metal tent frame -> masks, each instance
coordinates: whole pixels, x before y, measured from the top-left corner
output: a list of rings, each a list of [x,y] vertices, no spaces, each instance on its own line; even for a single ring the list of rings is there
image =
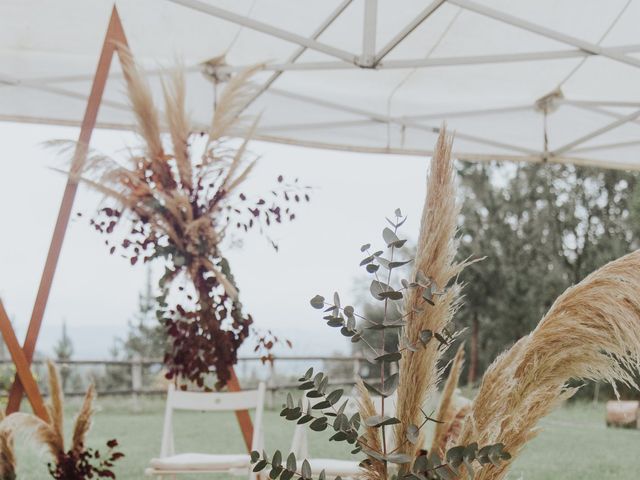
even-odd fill
[[[376,30],[378,23],[378,0],[365,0],[361,15],[362,29],[362,46],[359,52],[348,51],[328,44],[318,39],[341,16],[354,0],[344,0],[327,16],[309,36],[304,36],[199,0],[165,0],[170,3],[297,45],[296,49],[285,62],[265,65],[264,70],[273,72],[247,103],[245,109],[267,93],[322,108],[337,113],[355,115],[358,119],[274,125],[266,125],[258,131],[256,138],[272,142],[289,143],[312,147],[377,153],[430,154],[430,150],[387,147],[348,146],[321,141],[292,140],[283,133],[291,131],[321,131],[325,129],[385,124],[391,126],[435,133],[439,132],[440,126],[428,122],[445,118],[467,118],[487,114],[498,115],[521,111],[541,112],[541,103],[462,111],[442,112],[400,117],[388,115],[278,88],[274,84],[279,77],[289,71],[311,71],[355,69],[387,70],[413,68],[417,69],[534,61],[574,58],[583,60],[569,75],[574,75],[588,57],[598,56],[636,68],[640,67],[640,59],[628,55],[640,51],[640,45],[622,45],[606,48],[469,0],[434,0],[384,45],[376,46]],[[414,58],[387,60],[387,56],[404,42],[410,34],[446,4],[452,5],[510,26],[565,44],[571,48],[555,51],[536,51],[523,53],[434,58]],[[601,116],[610,122],[553,149],[548,149],[546,143],[539,150],[512,143],[492,140],[456,129],[457,137],[475,144],[501,150],[501,154],[459,153],[458,158],[477,161],[498,160],[569,163],[584,165],[602,166],[602,162],[584,156],[597,150],[628,147],[637,143],[625,141],[588,146],[584,144],[624,125],[640,121],[640,103],[596,99],[587,102],[550,95],[543,107],[544,115],[561,105],[570,105]],[[87,74],[35,79],[18,79],[2,76],[0,82],[22,88],[40,90],[56,95],[85,100],[82,94],[57,86],[60,82],[88,80]],[[188,71],[204,70],[213,77],[219,78],[245,68],[241,65],[226,65],[212,66],[192,65],[187,67]],[[297,62],[308,49],[335,58],[331,61]],[[605,165],[611,168],[640,169],[640,164],[609,162]],[[41,119],[15,116],[0,119],[27,122],[41,122]],[[130,125],[98,123],[99,127],[130,129]],[[615,108],[639,107],[628,114],[620,114]],[[126,105],[115,102],[104,102],[115,109],[127,109]],[[159,75],[162,69],[147,70],[148,75]],[[54,123],[77,124],[72,121]]]

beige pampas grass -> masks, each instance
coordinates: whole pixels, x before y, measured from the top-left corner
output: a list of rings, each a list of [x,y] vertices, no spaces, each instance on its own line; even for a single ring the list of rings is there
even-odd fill
[[[447,442],[452,424],[458,411],[455,406],[454,399],[455,391],[457,387],[464,362],[464,345],[461,344],[453,360],[448,377],[443,388],[441,399],[435,417],[440,423],[436,424],[434,435],[430,452],[436,452],[443,459],[447,444]]]
[[[366,419],[378,415],[375,405],[369,393],[362,380],[359,380],[356,385],[358,392],[358,410],[361,418]],[[369,462],[365,462],[362,467],[362,472],[359,478],[369,480],[386,480],[386,470],[383,463],[374,459]],[[362,439],[369,449],[380,452],[383,451],[380,428],[370,427],[365,425]]]
[[[638,388],[633,375],[640,364],[640,250],[607,264],[561,295],[533,332],[496,360],[485,374],[480,391],[467,418],[459,443],[466,444],[477,440],[480,444],[502,442],[514,459],[527,442],[537,434],[536,423],[577,390],[566,385],[572,379],[606,380],[615,386],[615,381]],[[504,478],[512,461],[503,462],[499,467],[490,467],[480,470],[476,478],[483,480],[496,480]]]
[[[406,296],[405,307],[407,315],[404,333],[409,343],[418,344],[420,333],[425,330],[441,334],[449,324],[456,309],[459,290],[459,284],[449,285],[465,265],[455,262],[456,248],[456,224],[459,206],[456,202],[456,188],[454,180],[454,168],[451,156],[452,140],[442,128],[433,157],[427,183],[427,193],[423,211],[414,267],[414,276],[419,272],[432,279],[439,291],[448,286],[444,294],[434,297],[434,306],[428,304],[422,297],[422,289],[410,289]],[[421,408],[426,399],[434,390],[442,374],[438,362],[444,350],[442,345],[434,339],[418,351],[405,350],[400,361],[397,406],[397,416],[401,423],[396,426],[396,439],[401,445],[399,451],[414,457],[422,444],[422,438],[415,444],[405,441],[408,426],[421,424]]]
[[[60,378],[58,370],[53,362],[49,360],[47,363],[49,386],[50,403],[46,406],[49,416],[51,431],[51,439],[59,450],[64,451],[64,422],[63,399],[63,391],[61,385]]]
[[[250,67],[232,78],[220,95],[209,129],[204,152],[197,165],[189,150],[193,128],[186,109],[185,73],[179,69],[172,71],[162,83],[166,112],[164,116],[173,147],[169,152],[163,147],[161,116],[155,105],[148,82],[137,66],[130,52],[125,46],[119,45],[118,49],[123,69],[130,104],[136,120],[136,130],[144,142],[144,155],[130,155],[126,165],[104,156],[94,155],[90,157],[79,179],[116,202],[116,206],[148,221],[155,235],[168,237],[177,248],[195,257],[201,257],[202,239],[207,239],[207,243],[216,246],[222,241],[226,227],[223,212],[226,202],[211,202],[207,211],[197,211],[193,204],[194,189],[205,191],[221,178],[218,189],[226,196],[246,180],[255,163],[246,160],[247,144],[256,127],[255,122],[246,129],[243,142],[237,150],[224,145],[225,139],[240,132],[240,124],[245,121],[240,115],[244,105],[256,88],[248,81],[261,66]],[[218,267],[199,263],[190,269],[194,274],[202,267],[209,268],[231,297],[237,298],[237,290]]]
[[[449,425],[442,439],[443,451],[455,445],[459,445],[458,440],[460,437],[466,417],[471,409],[471,403],[470,401],[455,411],[455,415],[449,423]]]
[[[74,453],[78,454],[82,452],[86,444],[86,436],[91,426],[93,414],[94,414],[93,403],[95,399],[95,387],[92,383],[87,391],[81,408],[76,419],[73,432],[71,449]]]
[[[50,418],[48,423],[33,414],[21,413],[14,413],[5,418],[0,424],[5,429],[12,434],[29,432],[31,437],[41,444],[45,446],[55,460],[64,457],[66,452],[64,443],[63,426],[63,411],[64,401],[58,371],[54,363],[48,360],[47,364],[49,375],[50,398],[47,407]],[[74,454],[83,453],[86,435],[89,430],[94,411],[92,407],[95,396],[95,389],[92,384],[87,392],[81,409],[75,422],[73,432],[73,439],[71,448]],[[0,480],[4,480],[1,476]]]

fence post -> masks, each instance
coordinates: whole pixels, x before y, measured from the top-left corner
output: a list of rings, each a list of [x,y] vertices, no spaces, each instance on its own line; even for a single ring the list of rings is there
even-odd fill
[[[269,391],[267,406],[270,410],[275,408],[276,385],[275,374],[276,376],[275,367],[275,361],[273,358],[269,363],[269,377],[267,382],[267,386]]]
[[[353,362],[353,374],[354,382],[356,382],[357,383],[360,377],[360,360],[358,357],[354,357]]]
[[[135,354],[132,360],[131,365],[131,380],[132,394],[133,406],[134,410],[139,411],[140,409],[139,394],[142,389],[142,360],[139,354]]]

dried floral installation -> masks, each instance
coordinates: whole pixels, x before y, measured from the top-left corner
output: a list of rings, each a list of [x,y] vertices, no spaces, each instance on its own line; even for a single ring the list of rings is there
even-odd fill
[[[322,431],[332,427],[335,432],[330,440],[351,444],[351,454],[364,453],[359,478],[366,480],[386,480],[397,477],[413,480],[451,479],[460,473],[463,465],[481,470],[492,464],[498,465],[510,457],[502,444],[474,443],[424,451],[423,427],[429,422],[443,423],[441,438],[447,438],[458,412],[452,412],[451,399],[456,386],[462,362],[462,352],[457,353],[439,410],[447,422],[432,417],[423,410],[424,403],[436,389],[443,372],[440,360],[457,336],[450,323],[457,308],[460,289],[455,277],[469,262],[455,263],[457,246],[456,225],[458,210],[450,137],[442,130],[431,162],[417,251],[414,259],[400,258],[406,240],[398,237],[399,229],[406,219],[398,209],[381,234],[385,247],[377,251],[367,244],[360,249],[366,255],[361,264],[372,277],[370,291],[374,299],[381,303],[384,314],[382,319],[371,319],[359,313],[350,305],[342,305],[339,294],[335,293],[331,302],[319,294],[310,300],[311,306],[324,311],[327,324],[340,329],[340,333],[354,342],[363,342],[367,360],[381,368],[379,381],[362,380],[359,385],[358,413],[350,416],[345,413],[348,400],[341,401],[343,389],[328,391],[329,377],[322,372],[315,373],[311,368],[299,380],[299,389],[305,391],[305,397],[314,401],[299,399],[297,405],[290,394],[281,414],[285,419],[308,425],[311,430]],[[304,480],[312,479],[310,463],[305,460],[298,471],[295,455],[291,454],[284,464],[279,450],[272,457],[253,451],[254,472],[270,467],[269,478],[287,480],[293,477]],[[399,269],[413,262],[412,279],[397,279]],[[385,336],[400,335],[399,348],[388,348]],[[378,411],[372,393],[381,399]],[[317,477],[323,480],[326,476],[324,470]]]
[[[6,417],[2,423],[2,431],[14,435],[18,433],[32,432],[34,439],[48,450],[55,462],[48,464],[50,476],[57,480],[82,480],[92,478],[116,478],[112,470],[114,462],[125,456],[121,453],[114,450],[118,445],[117,440],[110,440],[107,444],[108,452],[104,454],[86,446],[86,437],[91,425],[93,413],[93,404],[95,397],[95,390],[92,384],[87,391],[83,403],[74,423],[70,449],[65,449],[64,422],[64,406],[63,395],[58,370],[52,362],[48,362],[50,400],[47,406],[49,420],[45,421],[32,414],[22,413],[14,413]]]
[[[295,219],[292,204],[309,200],[308,190],[296,182],[286,183],[280,175],[268,201],[261,197],[251,202],[240,189],[257,161],[247,150],[248,142],[256,126],[255,120],[250,124],[240,113],[254,89],[249,80],[259,67],[250,68],[231,78],[218,99],[212,121],[206,131],[195,130],[190,121],[185,107],[186,91],[183,71],[177,70],[163,84],[166,122],[170,142],[163,142],[161,116],[154,103],[149,85],[125,47],[119,47],[129,98],[143,146],[139,152],[131,152],[123,163],[97,154],[91,157],[81,175],[82,180],[105,195],[113,204],[100,210],[91,223],[97,231],[111,235],[120,224],[126,233],[126,238],[113,244],[106,240],[112,254],[119,249],[134,265],[140,258],[145,262],[159,258],[165,261],[166,269],[160,283],[164,293],[160,300],[162,308],[158,315],[170,339],[164,359],[168,378],[180,379],[210,390],[206,380],[212,372],[216,374],[216,388],[222,388],[230,378],[230,367],[237,362],[237,350],[250,333],[251,316],[244,313],[229,265],[220,249],[221,242],[230,231],[244,232],[257,227],[262,232],[272,224]],[[170,289],[182,291],[183,304],[168,305]],[[259,344],[259,348],[273,346],[273,341],[268,338]],[[233,139],[242,133],[246,139],[240,143]]]
[[[288,420],[309,425],[311,430],[322,431],[332,427],[335,432],[330,440],[351,444],[351,454],[363,453],[360,478],[366,480],[401,478],[408,480],[504,479],[515,457],[535,434],[538,421],[578,390],[568,384],[575,379],[602,380],[638,388],[636,375],[640,362],[640,250],[605,265],[559,297],[535,330],[499,357],[485,373],[481,387],[473,403],[457,408],[452,400],[463,363],[463,350],[459,349],[453,361],[435,418],[422,409],[440,382],[443,373],[442,356],[457,336],[450,325],[459,301],[457,275],[468,262],[456,263],[456,219],[458,210],[451,154],[451,140],[441,133],[431,163],[419,240],[411,280],[401,279],[401,287],[392,286],[392,272],[410,262],[393,256],[407,242],[396,235],[404,220],[399,209],[382,236],[387,248],[371,252],[369,243],[360,248],[367,256],[360,262],[373,277],[369,291],[376,300],[383,302],[384,318],[376,321],[356,312],[351,305],[343,305],[337,292],[329,302],[320,294],[311,299],[311,306],[325,312],[324,320],[354,342],[364,342],[368,361],[381,366],[379,382],[360,381],[357,413],[348,417],[342,388],[329,391],[329,376],[310,369],[298,380],[307,400],[295,402],[290,394],[280,414]],[[284,463],[281,451],[276,451],[272,458],[261,452],[252,452],[255,473],[270,467],[269,477],[274,480],[309,480],[313,477],[309,461],[299,464],[292,453]],[[430,450],[424,450],[423,427],[429,421],[437,423]],[[399,349],[385,350],[385,331],[400,331]],[[363,336],[367,329],[381,334],[379,344]],[[372,393],[380,396],[381,410],[377,409]],[[387,365],[397,365],[397,373],[388,374]],[[395,435],[389,436],[386,427],[393,427]],[[391,397],[397,395],[394,413]],[[398,306],[399,315],[389,313]],[[323,470],[318,478],[327,478]]]

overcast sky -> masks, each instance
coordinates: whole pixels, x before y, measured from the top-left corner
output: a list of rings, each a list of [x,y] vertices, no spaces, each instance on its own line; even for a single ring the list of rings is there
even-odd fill
[[[385,225],[384,217],[399,207],[410,217],[403,228],[407,238],[417,237],[418,219],[424,196],[427,159],[403,156],[360,154],[309,149],[254,142],[252,149],[263,156],[243,190],[256,194],[267,193],[278,175],[282,173],[289,178],[299,177],[301,182],[314,186],[311,203],[300,207],[295,221],[270,231],[281,247],[277,254],[258,233],[246,236],[243,247],[226,250],[241,291],[241,299],[259,327],[272,329],[294,340],[294,353],[330,354],[334,351],[347,351],[349,347],[335,331],[326,327],[317,312],[309,306],[308,300],[316,293],[329,294],[338,289],[345,301],[353,297],[355,280],[364,276],[358,264],[361,258],[359,246],[367,242],[381,242],[380,232]],[[49,168],[64,166],[64,161],[41,143],[54,139],[77,139],[77,129],[71,128],[3,123],[0,132],[3,168],[0,177],[0,218],[2,222],[0,241],[0,293],[21,340],[25,334],[66,179]],[[59,336],[62,322],[66,321],[75,346],[75,358],[106,358],[114,337],[125,333],[127,321],[136,310],[138,294],[145,284],[145,266],[131,267],[126,260],[108,254],[103,237],[88,227],[88,217],[98,208],[101,197],[83,187],[77,197],[45,316],[37,349],[48,354]],[[137,144],[133,134],[111,131],[95,131],[91,146],[103,152],[118,155],[124,146]],[[84,213],[82,218],[75,217],[76,211]]]

